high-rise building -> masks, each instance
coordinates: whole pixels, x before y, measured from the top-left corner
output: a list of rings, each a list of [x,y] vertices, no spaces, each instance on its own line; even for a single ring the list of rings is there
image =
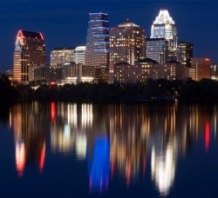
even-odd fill
[[[183,42],[179,42],[178,47],[178,62],[179,62],[184,66],[191,67],[191,59],[193,56],[193,44],[191,43]]]
[[[85,58],[86,46],[79,46],[75,48],[75,63],[78,64],[83,64],[84,66],[85,62]]]
[[[141,59],[145,58],[145,52],[146,48],[145,45],[146,41],[145,36],[145,30],[143,29],[139,26],[127,19],[125,22],[117,26],[112,28],[109,35],[110,41],[110,72],[113,72],[113,65],[119,62],[126,62],[132,65],[134,65],[135,61]]]
[[[164,64],[166,61],[169,53],[168,50],[168,41],[167,43],[166,39],[161,38],[157,38],[155,39],[147,39],[146,42],[146,57],[152,59],[156,61],[160,64]]]
[[[168,47],[169,53],[168,57],[166,61],[172,60],[176,60],[177,52],[177,41],[178,39],[177,34],[177,30],[175,22],[169,14],[168,10],[162,9],[159,12],[158,16],[155,19],[151,27],[151,39],[157,38],[161,38],[166,39],[168,43]]]
[[[109,29],[108,14],[102,13],[89,13],[89,22],[87,36],[87,43],[85,59],[85,64],[91,66],[108,65],[109,47]]]
[[[75,61],[74,52],[74,48],[56,48],[52,50],[50,56],[50,65],[55,66],[60,65],[64,65],[62,64],[67,63],[74,62]]]
[[[30,81],[31,80],[31,76],[30,71],[31,73],[31,68],[34,67],[44,65],[46,64],[46,56],[44,39],[41,33],[37,32],[33,32],[21,30],[19,30],[16,37],[15,47],[14,56],[14,67],[13,65],[14,80],[21,83],[26,83]]]

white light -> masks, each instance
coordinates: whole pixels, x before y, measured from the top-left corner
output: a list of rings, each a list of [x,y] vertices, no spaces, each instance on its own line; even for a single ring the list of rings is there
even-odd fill
[[[76,154],[79,159],[85,159],[86,155],[87,147],[87,139],[86,134],[77,134],[76,139]]]
[[[173,150],[171,146],[167,146],[166,151],[165,153],[161,153],[157,154],[154,149],[153,147],[152,149],[151,162],[151,166],[152,178],[155,182],[158,188],[160,193],[163,195],[167,195],[171,186],[172,186],[175,176],[175,165],[174,154]]]
[[[160,10],[159,15],[158,15],[153,23],[154,24],[170,24],[175,25],[175,23],[171,16],[169,14],[168,10]]]

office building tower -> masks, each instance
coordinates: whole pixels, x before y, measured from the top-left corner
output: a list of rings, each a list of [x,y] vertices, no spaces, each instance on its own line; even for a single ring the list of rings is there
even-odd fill
[[[193,44],[191,43],[183,42],[179,42],[178,47],[178,62],[179,62],[184,66],[191,67],[191,59],[193,56]]]
[[[127,19],[125,22],[117,26],[112,28],[109,35],[110,41],[110,68],[110,72],[112,72],[113,65],[119,62],[125,62],[134,65],[135,61],[141,59],[145,58],[145,52],[146,48],[145,45],[146,41],[145,36],[145,31],[139,26]]]
[[[79,46],[75,48],[75,63],[78,64],[83,64],[84,66],[85,62],[85,58],[86,46]]]
[[[168,42],[163,38],[157,38],[155,39],[147,39],[146,42],[146,57],[156,61],[160,64],[164,64],[167,60],[168,54],[169,54],[168,47]]]
[[[85,64],[91,66],[108,65],[109,45],[109,28],[108,15],[104,13],[90,13],[89,16],[89,22],[87,36],[87,43],[85,59]]]
[[[64,65],[62,64],[67,63],[74,62],[75,61],[74,52],[74,48],[56,48],[52,50],[50,54],[50,65],[55,66],[60,65]]]
[[[154,21],[151,27],[151,39],[158,38],[162,38],[167,40],[168,44],[168,48],[169,52],[167,60],[176,60],[177,58],[177,41],[178,39],[177,34],[177,30],[175,22],[169,14],[168,10],[162,9],[161,8],[158,15]]]
[[[46,64],[46,55],[45,48],[44,39],[41,33],[37,32],[32,32],[21,30],[19,30],[16,37],[15,47],[14,56],[14,67],[13,65],[14,80],[20,83],[27,83],[32,80],[31,79],[31,74],[30,72],[32,67],[40,66]]]

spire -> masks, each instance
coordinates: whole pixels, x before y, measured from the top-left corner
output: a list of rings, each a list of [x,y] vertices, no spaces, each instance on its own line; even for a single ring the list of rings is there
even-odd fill
[[[168,24],[175,25],[175,23],[171,16],[170,15],[168,11],[169,10],[163,9],[160,10],[158,15],[153,23],[154,24]]]

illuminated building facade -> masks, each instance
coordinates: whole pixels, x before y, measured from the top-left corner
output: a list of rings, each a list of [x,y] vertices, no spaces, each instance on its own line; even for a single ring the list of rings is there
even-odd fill
[[[113,72],[113,65],[119,62],[126,62],[129,64],[134,65],[135,61],[141,59],[145,58],[145,48],[146,50],[145,43],[145,31],[139,26],[127,19],[125,22],[117,26],[112,28],[110,32],[110,72]]]
[[[218,64],[215,64],[211,65],[211,79],[216,80],[218,80]]]
[[[38,67],[33,67],[31,72],[33,77],[32,76],[32,80],[37,81],[44,81],[48,83],[54,82],[59,83],[60,83],[62,79],[62,74],[63,68],[60,66],[55,66],[57,67],[51,66],[40,66]]]
[[[151,59],[147,58],[136,62],[135,65],[131,65],[125,62],[120,62],[114,65],[114,82],[125,83],[130,83],[143,82],[147,80],[148,79],[160,79],[175,80],[176,78],[176,69],[178,62],[168,62],[162,65]]]
[[[100,83],[98,82],[102,82],[107,83],[108,82],[109,70],[107,66],[101,65],[103,66],[95,67],[95,82]]]
[[[168,10],[162,9],[159,12],[158,16],[155,19],[151,27],[151,39],[158,38],[162,38],[167,40],[168,44],[169,55],[168,56],[167,61],[170,60],[176,60],[177,52],[177,41],[178,39],[177,34],[177,30],[175,22],[169,14]]]
[[[75,48],[75,63],[78,64],[83,64],[84,66],[85,62],[85,58],[86,46],[79,46]]]
[[[55,66],[59,65],[63,65],[65,63],[74,62],[75,60],[74,50],[75,52],[74,48],[56,48],[51,51],[50,58],[50,65]]]
[[[166,61],[169,53],[168,50],[168,43],[166,39],[162,38],[157,38],[153,39],[147,39],[146,42],[146,57],[152,59],[156,61],[160,64],[164,64]]]
[[[16,37],[15,47],[14,56],[14,67],[13,65],[14,80],[20,83],[27,83],[31,80],[30,68],[33,67],[44,65],[46,64],[46,55],[45,48],[44,39],[41,33],[37,32],[32,32],[21,30],[19,30]]]
[[[179,42],[178,47],[178,62],[179,62],[184,66],[191,67],[191,59],[193,56],[193,44],[191,43],[183,42]]]
[[[69,63],[65,63],[62,67],[62,84],[68,84],[66,83],[73,84],[71,83],[76,84],[78,79],[78,77],[77,79],[78,73],[78,66],[73,62]]]
[[[189,76],[190,77],[194,80],[198,81],[204,78],[211,78],[210,68],[211,66],[211,60],[208,58],[192,58],[191,61],[191,66]]]
[[[89,22],[87,36],[87,42],[85,60],[85,64],[91,66],[108,65],[109,47],[109,29],[108,14],[102,13],[89,13]]]
[[[11,125],[14,126],[14,133],[15,163],[18,176],[21,177],[24,175],[25,169],[31,165],[35,166],[37,164],[40,173],[43,171],[45,162],[46,146],[46,132],[49,128],[49,127],[46,115],[47,108],[45,106],[35,103],[34,105],[30,104],[21,104],[14,106],[11,112],[10,112],[12,120],[11,121]],[[44,128],[40,128],[41,125]]]
[[[107,82],[108,72],[108,68],[102,66],[96,67],[79,64],[76,64],[72,62],[70,63],[65,63],[64,65],[60,66],[45,66],[33,67],[32,70],[33,80],[36,81],[44,81],[48,83],[54,82],[58,84],[68,84],[66,83],[73,84],[71,83],[76,84],[82,82],[87,82],[91,83],[95,81],[96,79],[96,82]]]

